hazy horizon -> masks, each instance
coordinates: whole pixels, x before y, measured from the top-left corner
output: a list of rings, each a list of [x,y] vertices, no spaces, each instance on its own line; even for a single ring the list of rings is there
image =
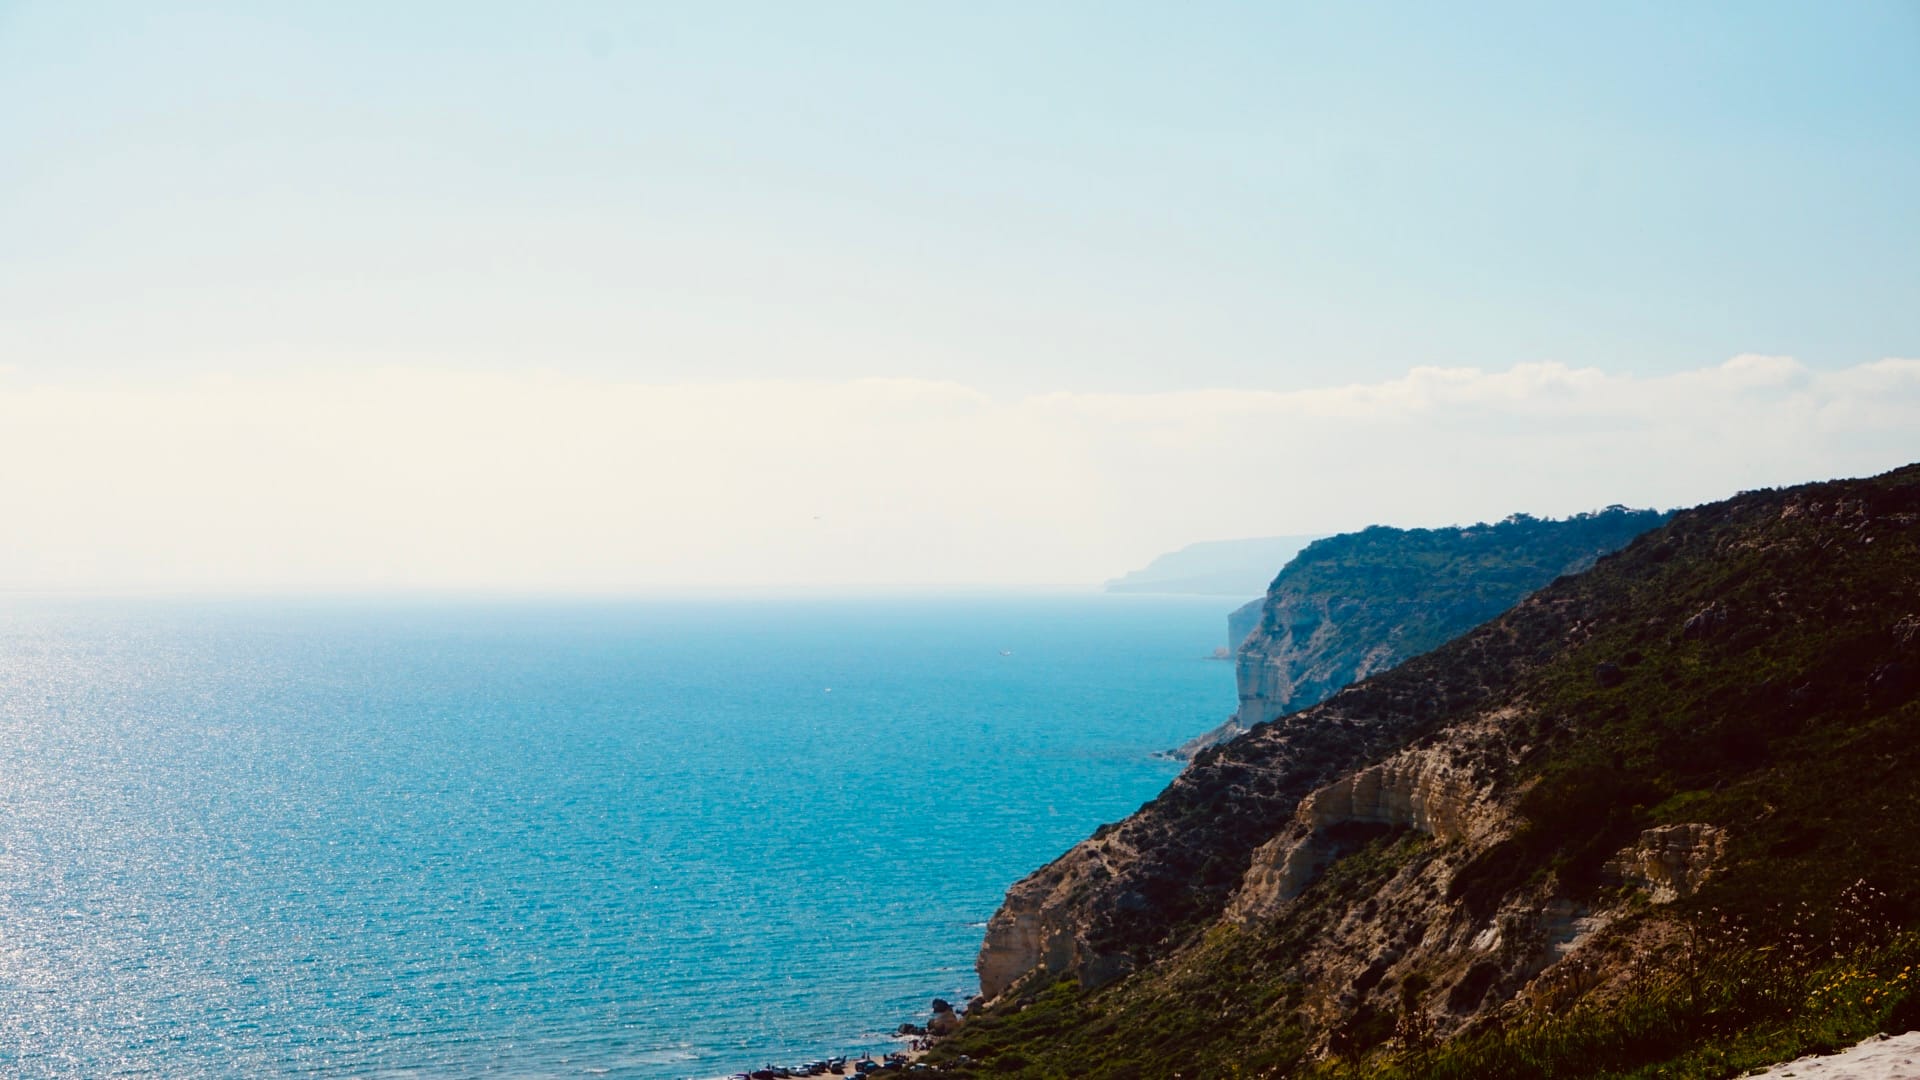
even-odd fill
[[[897,9],[838,4],[632,9],[623,5],[97,5],[0,3],[0,345],[0,591],[557,591],[1093,585],[1193,542],[1574,513],[1609,505],[1684,507],[1752,488],[1881,471],[1920,458],[1920,141],[1920,16],[1911,5],[1631,7],[1555,14],[1523,5],[1133,8],[1086,4]]]

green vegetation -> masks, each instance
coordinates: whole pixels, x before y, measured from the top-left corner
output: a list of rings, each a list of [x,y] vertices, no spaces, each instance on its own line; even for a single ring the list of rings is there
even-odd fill
[[[1506,610],[1520,598],[1561,576],[1585,571],[1598,559],[1666,521],[1668,514],[1612,506],[1606,510],[1552,521],[1518,513],[1500,522],[1445,529],[1402,529],[1380,526],[1315,541],[1283,569],[1272,585],[1276,598],[1309,600],[1293,617],[1324,611],[1338,639],[1329,646],[1361,652],[1386,647],[1402,658],[1427,651]],[[1320,627],[1303,622],[1283,627],[1267,625],[1266,630],[1283,629],[1302,642]]]
[[[1105,992],[1084,993],[1071,978],[1028,988],[989,1015],[969,1020],[961,1035],[939,1045],[930,1060],[959,1075],[1010,1075],[1057,1080],[1075,1077],[1258,1076],[1305,1062],[1310,1042],[1295,1016],[1305,1001],[1307,987],[1294,970],[1306,946],[1346,907],[1362,903],[1381,883],[1429,858],[1434,845],[1421,834],[1402,831],[1379,836],[1340,862],[1310,888],[1301,917],[1254,930],[1218,924],[1193,949],[1155,971],[1153,978],[1128,980]],[[1350,1024],[1349,1041],[1392,1032],[1396,1017],[1369,1014]],[[973,1063],[969,1068],[955,1063],[964,1057]]]
[[[1666,513],[1614,507],[1557,521],[1516,514],[1498,523],[1439,529],[1399,529],[1380,526],[1315,541],[1280,571],[1254,619],[1255,631],[1241,643],[1241,722],[1250,725],[1319,703],[1347,685],[1437,647],[1493,617],[1561,575],[1577,573],[1668,519]]]
[[[1799,948],[1757,936],[1740,924],[1717,914],[1688,923],[1664,964],[1643,964],[1626,994],[1603,1003],[1578,1003],[1562,1015],[1530,1015],[1506,1026],[1473,1033],[1434,1047],[1401,1047],[1356,1066],[1336,1061],[1316,1065],[1306,1074],[1324,1080],[1530,1080],[1557,1076],[1697,1078],[1715,1080],[1806,1054],[1835,1052],[1877,1031],[1906,1031],[1920,1024],[1920,997],[1912,989],[1920,979],[1920,935],[1910,931],[1849,940],[1846,929],[1830,927],[1835,937],[1822,939],[1807,919]],[[1859,883],[1832,900],[1839,914],[1873,892]]]
[[[1194,923],[1173,932],[1177,947],[1124,981],[1091,993],[1068,981],[1022,988],[939,1048],[934,1059],[963,1074],[1041,1077],[1299,1075],[1345,1080],[1373,1077],[1720,1077],[1920,1022],[1920,796],[1920,466],[1876,478],[1749,494],[1682,514],[1581,575],[1562,579],[1480,630],[1361,686],[1305,717],[1412,716],[1372,759],[1408,745],[1456,745],[1514,820],[1504,840],[1466,856],[1416,833],[1378,836],[1335,864],[1276,919],[1248,927]],[[1551,895],[1619,913],[1590,971],[1552,969],[1520,1000],[1490,969],[1388,982],[1330,982],[1311,963],[1311,946],[1333,927],[1370,919],[1388,884],[1442,880],[1447,885],[1422,903],[1483,923],[1515,895]],[[1653,825],[1716,825],[1727,839],[1719,868],[1691,898],[1659,906],[1609,880],[1603,862]],[[1215,791],[1196,783],[1178,799],[1181,844],[1209,813],[1228,834],[1274,828],[1243,787]],[[1499,706],[1506,720],[1492,735],[1447,743],[1457,722]],[[1195,767],[1223,774],[1233,762],[1212,750]],[[1242,856],[1211,876],[1231,880],[1246,864]],[[1220,851],[1249,850],[1245,836]]]

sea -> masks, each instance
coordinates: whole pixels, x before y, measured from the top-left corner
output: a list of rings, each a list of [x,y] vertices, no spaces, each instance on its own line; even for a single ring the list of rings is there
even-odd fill
[[[842,596],[795,594],[560,599],[480,598],[145,599],[0,597],[0,1075],[28,1077],[714,1077],[775,1063],[898,1049],[897,1025],[925,1020],[934,997],[961,1004],[978,991],[972,965],[986,921],[1011,883],[1160,792],[1179,768],[1152,755],[1218,723],[1234,707],[1231,665],[1208,657],[1224,640],[1228,599],[1039,592]]]

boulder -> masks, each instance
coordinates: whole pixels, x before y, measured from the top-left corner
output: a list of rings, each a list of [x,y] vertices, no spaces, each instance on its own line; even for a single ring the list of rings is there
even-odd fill
[[[950,1009],[945,1011],[937,1011],[929,1022],[926,1029],[927,1034],[935,1036],[946,1036],[959,1029],[962,1023],[961,1017]]]

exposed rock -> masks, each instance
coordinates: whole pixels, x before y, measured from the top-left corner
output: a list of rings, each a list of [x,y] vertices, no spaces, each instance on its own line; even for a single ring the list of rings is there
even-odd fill
[[[1603,687],[1616,687],[1625,681],[1625,671],[1616,663],[1608,661],[1599,663],[1594,670],[1594,678],[1596,683]]]
[[[1365,825],[1413,829],[1442,840],[1456,840],[1472,832],[1496,829],[1503,818],[1485,807],[1486,783],[1450,760],[1443,749],[1409,751],[1346,776],[1310,794],[1299,804],[1292,827],[1256,849],[1241,887],[1227,909],[1227,916],[1240,922],[1269,915],[1306,888],[1325,866],[1344,854],[1362,834],[1342,833],[1343,827]]]
[[[1603,879],[1612,884],[1629,886],[1646,891],[1653,903],[1666,903],[1692,895],[1711,875],[1719,864],[1725,850],[1725,837],[1723,829],[1707,824],[1677,824],[1656,827],[1643,832],[1635,844],[1612,857],[1603,867]]]
[[[1253,849],[1287,821],[1301,797],[1387,743],[1406,717],[1371,718],[1356,714],[1346,720],[1273,726],[1203,753],[1161,796],[1119,826],[1104,829],[1013,886],[988,924],[977,965],[983,995],[994,999],[1031,972],[1074,973],[1091,986],[1122,973],[1137,951],[1151,951],[1167,939],[1170,928],[1219,913]]]
[[[962,1026],[962,1019],[953,1009],[949,1003],[939,999],[935,999],[932,1015],[925,1029],[928,1035],[944,1037],[956,1031]]]

